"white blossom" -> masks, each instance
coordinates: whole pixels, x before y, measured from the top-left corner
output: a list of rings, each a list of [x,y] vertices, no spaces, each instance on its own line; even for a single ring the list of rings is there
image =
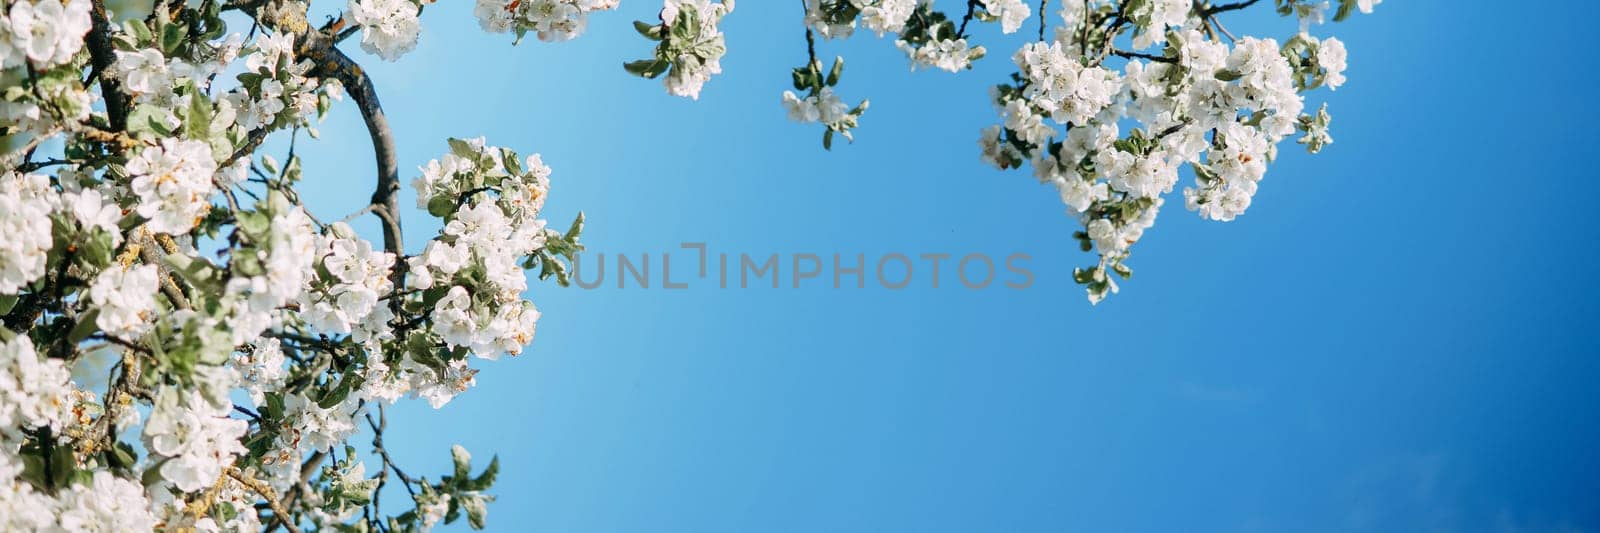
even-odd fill
[[[985,11],[1000,19],[1002,32],[1007,34],[1016,32],[1031,14],[1031,9],[1029,5],[1021,0],[981,0]]]
[[[60,430],[71,417],[72,389],[69,371],[62,360],[46,357],[36,352],[30,337],[17,335],[13,340],[0,342],[0,446],[5,446],[5,438],[18,438],[21,430],[44,427]]]
[[[861,10],[860,20],[863,27],[881,37],[887,33],[897,33],[903,30],[916,8],[917,0],[851,0]]]
[[[140,265],[127,268],[116,266],[107,269],[97,276],[90,288],[90,297],[100,310],[95,323],[106,333],[127,339],[137,338],[152,324],[156,301],[155,296],[158,287],[157,268],[152,265]]]
[[[84,36],[91,28],[90,5],[89,0],[69,0],[64,3],[60,0],[21,1],[7,3],[10,11],[0,13],[0,37],[0,67],[13,67],[24,57],[35,65],[45,67],[63,63],[71,59],[83,46]]]
[[[950,39],[940,38],[936,33],[929,42],[916,47],[904,40],[896,41],[896,46],[908,54],[912,62],[913,71],[920,66],[936,68],[952,72],[957,72],[971,67],[972,61],[983,56],[986,50],[981,46],[970,46],[965,38]]]
[[[1343,43],[1336,38],[1330,37],[1321,41],[1316,54],[1319,65],[1325,70],[1326,84],[1330,89],[1336,89],[1347,81],[1343,73],[1347,67],[1347,53]]]
[[[217,405],[197,392],[185,392],[169,387],[158,391],[154,407],[144,428],[144,438],[149,451],[166,459],[151,467],[158,469],[161,476],[183,492],[199,491],[216,483],[224,468],[232,464],[235,457],[247,451],[238,440],[247,432],[248,426],[245,421],[226,417],[229,409],[226,405]]]
[[[209,198],[213,191],[212,178],[218,166],[212,158],[211,149],[205,142],[188,140],[166,139],[158,146],[145,148],[127,164],[127,169],[133,176],[130,188],[138,198],[137,213],[148,219],[147,230],[158,233],[183,234],[192,229],[210,208]]]
[[[61,508],[59,518],[60,527],[67,531],[104,531],[131,532],[152,531],[158,523],[150,510],[149,500],[145,496],[144,487],[135,481],[120,478],[105,470],[98,470],[93,473],[89,483],[74,485],[60,497]]]
[[[616,9],[618,0],[477,0],[474,9],[474,14],[485,31],[503,33],[517,29],[533,33],[542,41],[563,41],[572,39],[582,34],[586,30],[589,13],[598,11]]]
[[[137,95],[166,93],[171,90],[173,79],[165,58],[160,50],[152,48],[142,48],[135,51],[116,51],[116,61],[113,65],[113,71],[121,80],[127,89]]]
[[[1013,59],[1029,82],[1022,96],[1060,123],[1085,124],[1112,103],[1112,99],[1120,90],[1120,80],[1116,73],[1099,67],[1084,67],[1075,59],[1069,57],[1058,43],[1032,43],[1022,47]]]
[[[47,177],[35,174],[19,174],[7,172],[0,175],[0,234],[5,236],[0,242],[0,294],[15,294],[24,286],[44,274],[47,255],[52,246],[51,224],[48,215],[59,200],[51,188]]]
[[[392,62],[415,48],[421,28],[418,16],[418,6],[411,0],[349,0],[347,10],[362,29],[362,49]]]
[[[683,34],[687,36],[687,42],[680,42],[684,38],[674,35],[662,43],[677,54],[672,57],[672,67],[664,79],[664,84],[670,94],[697,99],[705,83],[714,75],[722,73],[720,60],[725,51],[724,36],[717,26],[721,18],[733,10],[735,4],[733,0],[714,2],[710,0],[665,0],[660,16],[663,25],[669,27],[686,23],[691,30]]]
[[[77,193],[68,192],[62,195],[62,203],[69,207],[74,218],[85,230],[100,230],[111,236],[113,245],[121,242],[122,234],[118,226],[123,214],[117,204],[106,201],[100,189],[90,188]]]

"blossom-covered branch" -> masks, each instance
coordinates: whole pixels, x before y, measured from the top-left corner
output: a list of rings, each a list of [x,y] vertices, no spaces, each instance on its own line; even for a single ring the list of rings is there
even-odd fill
[[[1182,190],[1185,206],[1210,220],[1229,221],[1244,213],[1281,141],[1293,135],[1313,154],[1332,142],[1326,106],[1306,114],[1304,93],[1322,87],[1336,89],[1345,82],[1346,50],[1339,39],[1314,37],[1309,31],[1333,9],[1336,22],[1355,12],[1371,13],[1375,0],[1299,0],[1273,0],[1277,13],[1299,18],[1300,31],[1281,43],[1274,38],[1236,37],[1223,26],[1220,16],[1257,5],[1258,0],[1214,4],[1204,0],[1069,0],[1061,3],[1054,39],[1047,38],[1046,1],[1040,1],[1038,41],[1023,43],[1010,57],[1018,70],[989,95],[1002,122],[982,131],[979,142],[982,160],[1002,170],[1031,166],[1039,181],[1052,185],[1082,229],[1074,234],[1084,251],[1096,251],[1096,264],[1075,270],[1073,279],[1086,286],[1089,300],[1096,303],[1118,290],[1117,278],[1130,278],[1130,249],[1152,225],[1186,165],[1195,182]],[[1034,12],[1023,0],[964,0],[955,21],[930,0],[803,0],[809,64],[793,70],[794,91],[783,91],[782,103],[793,121],[824,124],[823,146],[830,149],[836,132],[850,140],[867,103],[849,109],[833,91],[845,63],[839,57],[825,76],[812,37],[839,39],[851,36],[859,26],[881,37],[894,33],[894,45],[907,54],[913,70],[928,67],[961,72],[986,55],[988,48],[972,43],[968,28],[973,20],[998,23],[1003,34],[1016,33]],[[652,63],[628,64],[629,70],[649,77],[675,62],[669,50]],[[668,0],[662,20],[690,4],[705,12],[707,0]],[[648,23],[638,22],[645,36],[660,41]],[[716,21],[712,17],[699,19],[702,26]]]
[[[348,19],[363,34],[362,47],[392,61],[414,45],[420,4],[357,0],[336,23],[313,29],[305,20],[306,4],[289,0],[157,2],[149,12],[114,22],[101,4],[87,0],[17,0],[0,12],[0,79],[7,81],[0,107],[0,133],[19,143],[0,157],[0,227],[7,235],[0,252],[0,529],[241,530],[353,527],[361,530],[424,529],[462,516],[482,528],[497,463],[473,476],[465,450],[456,449],[446,476],[406,476],[381,446],[385,423],[368,426],[381,467],[371,476],[351,439],[370,410],[411,396],[439,408],[475,383],[470,361],[518,354],[532,341],[539,312],[525,299],[525,269],[565,284],[567,260],[580,249],[581,216],[566,232],[549,229],[540,217],[552,174],[537,155],[527,158],[477,139],[447,141],[448,154],[417,171],[420,207],[446,224],[425,248],[408,255],[400,230],[398,153],[373,81],[339,46]],[[385,236],[381,248],[358,235],[343,221],[325,223],[301,205],[297,186],[310,175],[292,149],[347,92],[368,126],[376,162],[373,200],[359,214],[376,216]],[[391,473],[411,498],[409,506],[384,514],[377,493]],[[107,382],[100,388],[71,377],[71,368],[102,368]],[[266,139],[279,131],[292,136],[287,154],[262,153]],[[229,33],[225,12],[241,12],[253,26],[247,34]],[[122,440],[131,430],[143,440],[138,445]]]

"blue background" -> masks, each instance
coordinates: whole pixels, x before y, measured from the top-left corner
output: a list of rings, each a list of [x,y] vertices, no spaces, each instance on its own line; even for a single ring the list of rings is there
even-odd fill
[[[788,123],[778,97],[805,53],[798,2],[743,1],[724,24],[730,52],[698,102],[666,95],[659,83],[627,76],[619,64],[649,53],[628,22],[653,18],[657,4],[628,0],[619,12],[597,14],[583,38],[555,45],[482,33],[463,2],[429,6],[418,50],[393,65],[356,51],[376,81],[397,136],[405,174],[446,151],[445,137],[486,135],[491,143],[542,154],[555,171],[548,217],[560,227],[583,209],[591,253],[674,254],[675,278],[693,268],[679,242],[706,241],[714,254],[1029,253],[1036,283],[1027,290],[930,287],[923,276],[908,290],[834,289],[824,280],[799,289],[567,289],[537,282],[529,294],[544,313],[535,345],[520,358],[481,363],[477,388],[437,412],[414,400],[391,411],[389,444],[411,474],[446,472],[452,442],[504,460],[490,527],[534,531],[1593,531],[1600,528],[1600,395],[1596,395],[1597,239],[1593,160],[1595,3],[1386,2],[1372,15],[1312,29],[1345,40],[1352,55],[1348,86],[1311,97],[1330,101],[1336,143],[1316,157],[1286,143],[1248,214],[1229,224],[1202,221],[1174,200],[1134,252],[1135,278],[1099,307],[1090,307],[1069,271],[1091,261],[1070,236],[1076,227],[1053,192],[1026,173],[994,171],[978,161],[977,132],[997,120],[985,92],[1013,69],[1008,56],[1033,30],[1002,37],[991,23],[975,32],[992,53],[970,73],[909,72],[903,55],[872,35],[819,43],[819,56],[848,56],[840,91],[848,99],[872,98],[855,143],[820,149],[820,126]],[[301,142],[311,206],[332,219],[359,206],[370,193],[371,153],[354,107],[343,103],[323,127],[323,142]],[[1234,32],[1288,38],[1296,25],[1262,6],[1227,17]],[[407,210],[407,241],[415,252],[435,228],[421,210]]]

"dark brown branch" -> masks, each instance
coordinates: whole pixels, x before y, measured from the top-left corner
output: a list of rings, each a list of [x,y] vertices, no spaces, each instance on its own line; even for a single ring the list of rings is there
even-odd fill
[[[956,39],[961,39],[965,37],[965,31],[968,24],[975,15],[975,11],[979,4],[978,0],[968,0],[965,13],[958,28]]]
[[[1220,13],[1248,8],[1260,0],[1245,0],[1243,1],[1207,7],[1200,12],[1202,18],[1210,17]]]
[[[1048,16],[1046,14],[1048,4],[1048,0],[1040,0],[1038,13],[1039,17],[1039,21],[1038,40],[1042,43],[1045,39]]]
[[[1125,58],[1138,58],[1156,62],[1169,63],[1175,63],[1178,61],[1174,58],[1144,53],[1119,50],[1112,50],[1111,54]]]
[[[396,149],[393,135],[371,79],[362,68],[334,45],[333,39],[321,33],[311,32],[305,37],[303,55],[312,58],[318,66],[316,73],[321,77],[337,79],[360,109],[373,146],[378,179],[371,200],[373,211],[381,221],[385,250],[398,256],[403,254],[403,238],[398,201],[400,182]],[[395,290],[404,287],[405,263],[396,263],[391,277]],[[400,302],[396,299],[390,304],[397,307]]]
[[[339,35],[326,33],[313,29],[305,19],[304,5],[282,2],[245,0],[234,4],[265,26],[279,32],[294,33],[297,45],[296,56],[313,60],[316,67],[311,74],[319,78],[338,80],[359,108],[373,144],[377,174],[374,192],[371,198],[374,213],[380,220],[383,233],[385,250],[398,256],[403,255],[403,238],[398,201],[400,183],[396,148],[393,135],[371,79],[358,64],[337,47]],[[398,262],[390,276],[396,291],[403,287],[406,273],[405,262]],[[391,302],[394,311],[399,312],[399,298]]]
[[[127,116],[130,110],[128,96],[121,91],[120,82],[104,71],[115,62],[116,58],[111,38],[112,26],[107,16],[103,0],[93,0],[91,12],[92,24],[91,29],[86,38],[86,43],[91,55],[93,77],[97,75],[106,108],[110,126],[113,131],[121,132],[125,130]]]

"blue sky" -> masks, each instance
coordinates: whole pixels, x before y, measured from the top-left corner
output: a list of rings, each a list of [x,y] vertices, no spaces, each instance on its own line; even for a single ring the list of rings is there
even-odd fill
[[[445,152],[447,136],[475,136],[542,157],[555,171],[547,212],[558,225],[585,211],[591,252],[674,254],[674,269],[691,256],[677,244],[705,241],[714,253],[1029,254],[1036,283],[1026,290],[932,287],[845,289],[576,289],[536,283],[529,294],[544,313],[536,342],[522,357],[483,364],[477,388],[437,412],[416,401],[396,409],[388,442],[411,473],[446,471],[450,443],[504,460],[490,527],[516,531],[1600,531],[1600,397],[1596,393],[1600,216],[1592,205],[1592,59],[1594,2],[1555,2],[1536,8],[1486,2],[1385,2],[1376,14],[1313,30],[1343,38],[1351,52],[1350,84],[1328,94],[1336,143],[1315,157],[1287,144],[1248,213],[1233,223],[1206,222],[1172,202],[1130,260],[1136,274],[1120,294],[1090,308],[1069,272],[1092,259],[1070,239],[1075,226],[1053,192],[1024,173],[994,171],[977,160],[976,133],[996,120],[985,91],[1012,70],[1008,52],[1021,42],[988,24],[977,32],[992,54],[966,73],[908,72],[903,54],[870,35],[819,44],[819,55],[848,57],[842,95],[873,100],[853,143],[820,150],[818,127],[788,123],[777,98],[806,56],[797,3],[745,0],[724,23],[730,53],[698,102],[667,96],[658,83],[630,77],[619,65],[649,53],[628,22],[654,17],[651,2],[629,0],[618,13],[600,13],[578,41],[550,44],[482,33],[462,2],[430,6],[418,50],[394,65],[361,54],[390,114],[406,172]],[[371,154],[356,110],[344,104],[322,129],[324,141],[302,144],[309,204],[322,213],[348,213],[370,194]],[[1234,31],[1288,37],[1296,24],[1260,8],[1230,18]],[[420,210],[408,213],[408,241],[415,250],[434,229]]]

